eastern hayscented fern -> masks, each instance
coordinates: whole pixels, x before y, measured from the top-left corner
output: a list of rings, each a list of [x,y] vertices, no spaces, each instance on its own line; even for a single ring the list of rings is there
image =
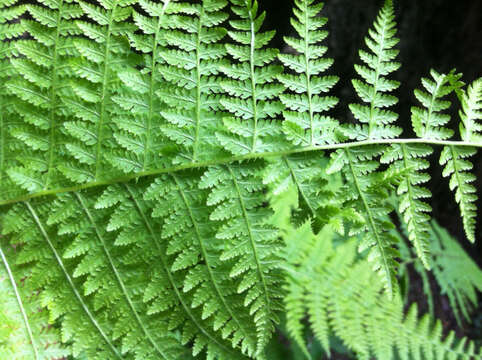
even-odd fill
[[[324,4],[314,0],[294,0],[293,36],[286,36],[287,52],[269,47],[275,32],[263,29],[266,13],[260,11],[256,0],[151,1],[147,0],[52,0],[19,4],[9,0],[0,2],[0,155],[1,253],[5,271],[0,274],[0,289],[8,300],[2,308],[1,348],[19,358],[52,359],[67,355],[82,359],[270,359],[267,347],[285,312],[287,329],[309,357],[303,323],[308,315],[314,335],[329,353],[333,334],[361,358],[391,359],[396,351],[402,359],[428,357],[464,359],[479,358],[473,344],[442,337],[440,324],[425,316],[419,321],[414,307],[405,315],[397,278],[398,260],[411,261],[410,250],[389,216],[398,209],[407,238],[417,255],[416,269],[425,278],[430,267],[459,317],[469,318],[469,304],[475,304],[479,270],[446,235],[434,236],[438,228],[430,223],[428,156],[440,145],[443,176],[449,176],[468,239],[475,242],[476,192],[470,159],[481,145],[481,79],[466,88],[455,71],[444,75],[432,70],[430,79],[422,79],[423,90],[414,91],[420,105],[412,108],[412,123],[416,138],[402,138],[395,107],[399,83],[391,78],[399,68],[393,1],[386,0],[366,40],[352,85],[361,102],[348,106],[353,117],[344,123],[329,114],[340,100],[329,93],[340,79],[329,71],[334,61],[326,56],[327,19],[319,15]],[[437,252],[457,256],[475,275],[462,288]],[[456,94],[460,104],[460,140],[454,140],[447,112]]]

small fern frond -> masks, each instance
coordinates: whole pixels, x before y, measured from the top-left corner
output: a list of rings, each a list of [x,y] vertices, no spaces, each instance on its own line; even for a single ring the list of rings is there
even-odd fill
[[[262,182],[262,168],[253,164],[244,164],[211,168],[203,175],[200,186],[211,190],[207,200],[207,204],[215,207],[210,216],[211,221],[220,221],[216,238],[225,242],[220,261],[232,261],[229,277],[241,279],[236,289],[238,293],[245,295],[244,306],[249,307],[257,329],[257,354],[261,353],[268,342],[278,320],[277,312],[280,308],[279,300],[281,296],[279,285],[280,279],[277,267],[278,253],[280,246],[277,230],[265,222],[270,215],[270,210],[264,206],[264,198],[263,193],[265,188]]]
[[[460,127],[461,136],[464,141],[480,143],[482,142],[482,124],[479,122],[482,121],[482,78],[478,78],[468,87],[467,91],[460,89],[456,89],[462,108],[459,113],[462,120]]]
[[[159,67],[161,75],[171,84],[158,91],[158,95],[168,107],[160,112],[167,123],[160,129],[165,137],[178,146],[178,150],[174,162],[178,163],[195,162],[214,158],[221,150],[214,132],[222,126],[220,114],[222,89],[220,85],[221,80],[219,76],[221,66],[226,64],[226,47],[220,43],[226,34],[226,30],[220,26],[229,16],[221,10],[227,6],[227,1],[204,0],[199,4],[178,4],[178,10],[185,16],[170,17],[169,30],[164,34],[164,38],[170,49],[161,52],[161,56],[165,63]]]
[[[294,12],[295,17],[290,21],[300,38],[286,37],[285,42],[296,51],[298,55],[286,54],[280,54],[279,58],[286,67],[292,70],[294,74],[282,73],[278,78],[290,92],[286,92],[279,97],[288,110],[283,112],[284,117],[283,130],[288,139],[295,145],[312,146],[336,143],[339,124],[337,120],[323,114],[335,106],[338,102],[337,97],[327,96],[321,96],[322,93],[328,93],[339,80],[338,76],[319,76],[333,65],[333,59],[324,57],[327,47],[318,44],[328,36],[328,32],[320,29],[327,23],[327,19],[318,16],[324,5],[313,0],[296,0]]]
[[[280,122],[274,119],[283,111],[283,105],[276,99],[283,90],[283,86],[276,82],[276,78],[283,71],[281,66],[273,64],[278,54],[278,49],[264,48],[274,36],[274,31],[259,32],[265,18],[265,13],[258,14],[258,4],[256,0],[231,0],[233,12],[241,19],[231,20],[230,24],[233,30],[227,32],[236,44],[226,44],[227,51],[232,59],[232,64],[228,66],[222,66],[220,70],[231,79],[221,83],[222,88],[229,95],[221,100],[222,105],[233,116],[224,118],[223,122],[226,130],[217,132],[216,136],[224,148],[234,155],[243,155],[251,153],[267,152],[279,150],[283,145]]]
[[[362,125],[348,125],[345,130],[346,135],[353,140],[390,139],[398,137],[402,131],[399,127],[392,125],[399,117],[396,113],[388,109],[398,102],[397,98],[386,93],[392,92],[400,86],[399,82],[387,78],[388,75],[399,69],[400,63],[394,61],[399,52],[393,48],[400,41],[395,37],[396,31],[396,24],[394,20],[394,12],[392,0],[386,0],[378,16],[373,29],[369,30],[369,36],[365,38],[365,43],[372,53],[361,50],[359,54],[361,59],[366,65],[355,65],[356,72],[364,81],[358,79],[351,81],[358,95],[365,104],[350,104],[350,110],[354,116]]]

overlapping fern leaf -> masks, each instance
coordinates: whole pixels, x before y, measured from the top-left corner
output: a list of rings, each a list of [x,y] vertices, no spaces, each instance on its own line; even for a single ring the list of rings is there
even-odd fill
[[[21,360],[33,359],[38,360],[47,360],[66,357],[70,354],[68,346],[61,345],[60,333],[57,328],[50,326],[48,312],[41,306],[41,295],[32,291],[31,286],[31,281],[28,271],[22,274],[16,267],[16,278],[11,271],[15,264],[9,264],[7,257],[14,258],[13,249],[3,243],[0,249],[1,264],[0,269],[0,310],[0,354],[4,359]]]
[[[273,205],[276,210],[273,221],[280,226],[282,235],[286,245],[283,255],[286,260],[285,265],[286,288],[285,306],[287,313],[287,327],[291,335],[302,348],[309,358],[309,353],[305,345],[303,320],[308,313],[312,331],[328,353],[330,348],[330,334],[334,333],[347,347],[355,352],[360,359],[389,359],[436,358],[471,359],[477,358],[481,355],[480,350],[475,350],[475,344],[464,339],[456,340],[453,332],[444,337],[442,333],[442,326],[440,322],[432,323],[428,315],[418,319],[416,304],[404,316],[403,303],[398,295],[391,301],[386,301],[382,291],[384,284],[372,271],[370,263],[356,258],[356,243],[352,240],[345,240],[342,244],[334,246],[333,239],[336,233],[328,226],[315,235],[308,221],[298,228],[290,223],[290,216],[292,201],[288,198],[273,199]]]
[[[216,137],[224,148],[234,155],[277,151],[284,146],[280,122],[276,119],[284,108],[278,99],[278,95],[283,91],[283,86],[276,81],[277,77],[282,71],[282,67],[274,64],[279,50],[265,47],[275,35],[274,31],[260,32],[266,13],[258,14],[258,4],[256,0],[231,0],[233,11],[240,19],[229,21],[232,29],[228,34],[236,44],[226,44],[227,51],[231,58],[232,62],[230,66],[222,66],[220,70],[231,79],[222,82],[221,86],[228,95],[221,102],[225,110],[232,114],[223,120],[225,129],[216,133]]]
[[[320,96],[320,94],[329,92],[332,87],[338,82],[339,78],[335,76],[319,76],[325,71],[330,68],[333,63],[333,59],[323,57],[327,51],[327,47],[318,44],[328,36],[328,31],[319,30],[327,23],[327,18],[317,16],[323,8],[324,3],[311,0],[296,0],[294,11],[295,17],[290,21],[300,38],[285,37],[285,42],[299,54],[280,54],[279,58],[285,66],[294,72],[294,74],[282,73],[278,79],[291,91],[280,96],[281,100],[288,110],[283,112],[284,117],[283,130],[288,139],[295,145],[312,146],[337,142],[338,121],[322,114],[335,106],[338,102],[337,98],[330,96]]]
[[[104,208],[105,202],[112,201],[108,189],[103,196],[77,193],[63,196],[50,207],[27,204],[28,213],[22,212],[24,216],[18,226],[30,226],[31,230],[25,235],[19,227],[7,228],[7,232],[12,232],[15,240],[25,242],[19,258],[22,263],[36,261],[31,279],[42,289],[43,305],[48,307],[51,313],[51,320],[61,318],[63,342],[73,341],[73,355],[97,359],[113,358],[158,359],[170,359],[189,358],[187,351],[181,344],[181,336],[168,330],[169,321],[164,314],[150,316],[143,300],[144,290],[148,287],[150,268],[147,256],[155,257],[157,253],[151,250],[153,240],[147,236],[128,239],[117,231],[115,220],[129,204],[113,211]],[[120,201],[129,196],[119,190],[115,200]],[[135,213],[123,220],[127,227],[130,219],[139,220]],[[125,252],[125,246],[129,244],[128,240],[134,241],[137,245]],[[7,216],[14,216],[19,209],[15,209]],[[77,223],[71,222],[74,218],[83,219]],[[43,250],[40,254],[39,247]]]

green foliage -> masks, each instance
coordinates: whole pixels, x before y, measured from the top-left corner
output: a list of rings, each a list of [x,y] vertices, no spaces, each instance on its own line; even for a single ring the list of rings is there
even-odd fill
[[[154,2],[147,0],[47,0],[19,5],[13,0],[0,0],[0,220],[2,247],[10,250],[1,259],[17,279],[18,301],[9,289],[6,307],[16,301],[22,311],[4,322],[26,323],[17,331],[2,333],[1,346],[19,340],[39,358],[56,358],[67,354],[80,359],[269,359],[268,345],[286,311],[288,330],[305,351],[303,323],[307,313],[314,333],[328,352],[334,334],[362,358],[390,359],[396,346],[401,358],[420,358],[419,348],[436,349],[438,356],[463,354],[464,346],[455,349],[452,334],[442,342],[439,327],[426,317],[418,321],[415,309],[404,315],[398,289],[397,269],[410,249],[399,245],[398,233],[390,216],[396,207],[389,197],[396,187],[402,223],[420,261],[416,269],[423,275],[430,266],[459,317],[469,317],[480,272],[445,235],[435,237],[429,221],[428,161],[434,146],[443,146],[440,160],[460,208],[468,240],[475,241],[476,192],[470,159],[481,145],[481,79],[465,89],[460,75],[431,73],[433,78],[421,80],[425,90],[414,92],[422,107],[412,108],[412,121],[417,139],[400,139],[393,106],[398,102],[394,92],[400,84],[389,77],[399,67],[393,3],[386,0],[364,44],[353,85],[362,103],[348,106],[354,118],[343,124],[328,113],[339,101],[329,94],[339,77],[326,74],[334,61],[326,57],[326,18],[319,16],[324,4],[314,0],[294,0],[293,35],[285,39],[293,53],[283,54],[269,46],[275,32],[263,29],[266,14],[259,11],[257,0],[165,0]],[[460,101],[460,141],[453,140],[445,111],[452,105],[445,99],[455,91]],[[460,265],[454,270],[434,253],[460,254]],[[462,269],[475,275],[458,285]],[[475,351],[467,345],[465,359]],[[323,151],[332,151],[330,161]]]
[[[471,310],[477,306],[477,291],[482,291],[482,272],[463,249],[454,237],[450,236],[450,234],[435,221],[431,221],[428,228],[430,239],[430,261],[431,272],[441,289],[441,293],[447,296],[458,323],[462,326],[462,319],[468,322],[472,321],[470,314]],[[414,268],[421,277],[424,284],[424,290],[427,296],[430,313],[434,314],[434,306],[433,295],[429,279],[429,273],[419,260],[411,257],[410,249],[406,244],[401,234],[396,234],[400,239],[399,245],[401,256],[403,263],[410,263],[414,260]],[[401,270],[401,275],[405,272]]]
[[[356,243],[352,240],[336,244],[333,239],[335,234],[330,226],[324,227],[318,234],[314,234],[308,221],[299,227],[293,226],[289,220],[291,203],[289,199],[278,199],[274,206],[277,211],[274,221],[281,229],[286,246],[283,252],[285,277],[287,328],[291,335],[304,350],[305,354],[309,357],[303,334],[304,328],[303,320],[307,313],[312,332],[322,344],[326,352],[330,352],[330,335],[333,334],[341,339],[346,346],[354,351],[359,359],[391,359],[434,358],[471,359],[481,354],[476,352],[474,343],[466,340],[455,341],[453,332],[445,337],[442,334],[442,326],[440,321],[433,323],[427,314],[419,320],[416,305],[412,305],[405,316],[403,309],[403,303],[398,295],[391,301],[387,301],[381,290],[385,286],[373,272],[368,262],[356,258]]]

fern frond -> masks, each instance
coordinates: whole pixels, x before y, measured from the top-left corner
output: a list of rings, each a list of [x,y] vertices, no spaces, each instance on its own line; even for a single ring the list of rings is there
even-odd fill
[[[277,200],[281,204],[276,223],[282,228],[282,235],[286,245],[283,255],[286,260],[285,274],[286,280],[285,289],[305,292],[302,302],[298,296],[287,296],[285,302],[288,319],[288,329],[298,342],[303,342],[302,334],[303,326],[301,322],[302,314],[308,313],[313,333],[329,352],[329,330],[339,337],[347,347],[356,352],[358,358],[367,359],[374,357],[378,359],[404,359],[425,357],[432,358],[475,359],[482,354],[475,352],[475,344],[464,339],[455,342],[454,332],[443,338],[442,333],[442,326],[440,322],[434,323],[427,314],[418,321],[416,305],[412,306],[408,313],[404,316],[403,304],[398,296],[388,303],[381,290],[386,285],[373,273],[370,262],[356,259],[356,246],[354,241],[346,241],[337,246],[333,245],[334,231],[326,226],[317,236],[313,232],[308,222],[297,228],[287,222],[283,213],[289,215],[290,201]]]
[[[66,97],[65,102],[69,106],[71,119],[64,124],[64,131],[68,136],[65,147],[70,159],[67,164],[59,166],[60,171],[71,181],[75,183],[82,183],[102,180],[116,175],[119,171],[112,164],[115,160],[115,154],[116,144],[112,130],[115,126],[114,119],[119,111],[113,98],[121,84],[117,74],[121,70],[134,66],[137,60],[136,56],[131,52],[125,36],[135,30],[135,25],[126,21],[131,15],[131,0],[116,0],[114,1],[100,1],[98,6],[79,1],[80,7],[90,21],[77,21],[76,25],[85,38],[74,39],[74,47],[81,57],[71,61],[71,66],[75,75],[71,82],[73,96]]]
[[[254,323],[251,315],[243,303],[241,296],[237,292],[238,281],[233,281],[231,276],[229,263],[220,259],[223,252],[224,242],[216,236],[216,230],[220,223],[217,219],[210,219],[211,208],[206,203],[209,191],[198,189],[198,183],[193,176],[172,175],[155,181],[147,190],[145,198],[156,202],[152,215],[156,218],[164,219],[161,234],[161,238],[168,241],[166,253],[172,259],[169,271],[176,275],[182,273],[183,283],[183,297],[187,298],[191,308],[197,309],[196,314],[213,327],[215,331],[221,331],[222,337],[231,339],[233,347],[240,347],[243,352],[252,357],[256,350],[256,340]],[[210,344],[212,340],[199,338],[195,342]],[[153,308],[160,306],[161,296],[153,304]]]
[[[482,78],[478,78],[468,87],[467,91],[460,89],[456,90],[458,96],[461,103],[462,108],[459,112],[462,123],[459,125],[461,136],[464,141],[480,143],[482,142],[482,125],[480,122],[482,119]]]
[[[23,26],[18,20],[21,15],[26,11],[26,5],[17,5],[17,1],[7,0],[2,0],[0,3],[0,197],[5,198],[12,197],[21,192],[11,180],[6,171],[15,165],[15,153],[22,147],[10,133],[10,128],[16,125],[13,106],[15,98],[11,95],[5,84],[12,77],[18,78],[19,76],[11,65],[10,58],[18,55],[15,46],[15,38],[23,33]]]
[[[9,168],[8,173],[13,182],[29,192],[46,190],[53,185],[65,182],[57,167],[67,161],[62,151],[54,151],[63,147],[66,140],[63,128],[68,110],[62,100],[63,96],[68,92],[65,85],[72,73],[69,67],[69,59],[75,51],[71,37],[77,33],[73,20],[84,14],[79,6],[65,1],[46,2],[41,5],[28,5],[27,9],[34,20],[22,20],[22,26],[30,36],[30,40],[20,40],[15,43],[15,49],[21,56],[10,59],[12,66],[23,78],[12,78],[6,86],[18,99],[14,106],[15,112],[21,119],[16,125],[10,127],[10,134],[24,145],[22,151],[16,157],[17,165]]]
[[[28,272],[24,272],[19,278],[18,274],[22,272],[21,267],[14,266],[15,254],[11,251],[4,251],[0,246],[0,256],[2,264],[0,268],[0,297],[2,301],[0,305],[0,353],[5,359],[19,360],[23,359],[48,360],[56,358],[62,358],[70,354],[69,347],[60,345],[60,333],[57,329],[49,325],[48,314],[42,307],[40,303],[41,296],[31,291],[30,287],[31,283]],[[16,272],[17,278],[15,280],[12,270]]]
[[[262,169],[254,164],[244,165],[232,165],[224,167],[215,167],[208,170],[203,176],[200,184],[201,188],[210,188],[211,192],[208,197],[207,204],[215,207],[210,216],[210,220],[221,222],[216,235],[217,239],[224,241],[224,247],[220,257],[221,261],[234,261],[230,271],[230,277],[240,279],[237,289],[237,293],[245,295],[244,306],[249,307],[257,329],[257,354],[262,352],[270,337],[278,318],[277,312],[280,308],[279,300],[281,296],[278,286],[280,279],[277,265],[278,253],[280,246],[277,230],[265,222],[270,215],[270,210],[263,206],[264,202],[262,176]]]
[[[264,48],[274,36],[274,31],[259,32],[265,18],[265,13],[258,14],[258,4],[256,0],[231,0],[233,12],[238,16],[240,20],[231,20],[230,24],[233,29],[227,33],[236,43],[226,45],[227,51],[232,59],[232,64],[228,66],[222,66],[220,70],[231,79],[220,84],[228,96],[221,100],[222,106],[233,116],[223,119],[225,130],[216,132],[217,139],[226,150],[235,155],[242,155],[252,153],[267,152],[279,150],[283,145],[281,134],[281,124],[274,119],[283,111],[283,105],[277,100],[277,96],[284,90],[282,85],[276,82],[276,78],[282,71],[282,67],[273,64],[278,54],[278,49]]]
[[[422,199],[431,198],[432,194],[427,188],[422,186],[430,180],[430,176],[423,171],[430,167],[430,163],[423,159],[433,153],[433,149],[427,145],[411,144],[396,144],[389,147],[384,153],[381,159],[381,163],[391,164],[386,176],[393,176],[399,178],[397,193],[399,197],[399,211],[403,216],[403,221],[407,226],[409,239],[414,245],[418,256],[426,268],[430,268],[428,258],[430,244],[429,226],[431,206]]]
[[[212,158],[218,156],[221,149],[214,132],[222,126],[220,115],[222,90],[219,75],[221,66],[226,64],[226,47],[220,43],[226,34],[226,30],[220,26],[227,18],[229,14],[220,11],[227,5],[227,1],[204,0],[199,4],[179,4],[179,11],[184,15],[173,17],[169,25],[172,30],[166,33],[164,37],[166,42],[172,49],[160,53],[166,64],[159,67],[162,75],[171,85],[159,90],[157,94],[167,106],[161,113],[167,124],[161,128],[164,136],[179,147],[174,162],[178,163],[195,162]]]
[[[335,106],[338,102],[337,97],[323,96],[319,95],[328,92],[338,82],[339,78],[335,76],[319,76],[333,65],[333,59],[324,57],[327,48],[318,44],[327,37],[328,31],[319,30],[327,23],[327,19],[318,16],[324,5],[313,0],[295,0],[294,18],[290,21],[300,38],[286,37],[285,42],[300,54],[295,55],[287,54],[280,54],[279,58],[284,65],[296,74],[282,74],[277,78],[291,91],[280,96],[281,101],[289,110],[283,112],[284,117],[283,130],[288,139],[295,145],[311,146],[336,143],[339,124],[337,120],[322,114]]]
[[[327,169],[328,174],[339,172],[342,168],[346,179],[346,183],[340,192],[344,205],[352,208],[357,213],[348,236],[360,235],[361,241],[359,248],[360,253],[368,249],[368,258],[373,264],[373,269],[379,273],[390,295],[397,291],[397,281],[395,276],[397,265],[396,259],[398,254],[394,247],[396,240],[390,232],[394,225],[387,219],[387,215],[393,210],[387,202],[390,183],[383,178],[383,174],[376,171],[381,164],[375,159],[384,152],[384,147],[372,146],[365,148],[342,149],[332,154],[331,161]]]
[[[162,110],[161,100],[156,96],[156,89],[167,86],[160,75],[160,66],[163,61],[160,55],[166,45],[164,34],[169,31],[170,15],[176,13],[176,3],[172,1],[164,1],[160,3],[154,3],[144,0],[139,0],[139,6],[151,17],[147,17],[133,10],[133,20],[143,35],[139,34],[133,31],[127,34],[132,48],[142,53],[142,70],[139,71],[140,64],[119,70],[118,74],[123,86],[119,86],[113,100],[122,110],[114,119],[117,128],[114,137],[120,149],[110,156],[109,160],[114,167],[126,173],[139,172],[162,167],[165,160],[159,156],[165,145],[160,128],[163,123],[160,114]]]
[[[445,165],[443,172],[444,177],[450,177],[450,181],[449,185],[451,190],[455,192],[455,197],[456,201],[459,205],[465,232],[467,237],[471,242],[475,242],[476,214],[477,189],[472,184],[476,179],[475,175],[468,172],[473,169],[473,165],[468,159],[477,153],[476,149],[472,148],[467,148],[452,146],[448,146],[443,149],[440,159],[440,165]]]
[[[398,98],[388,94],[400,86],[399,82],[387,78],[388,75],[399,69],[400,63],[394,61],[399,52],[393,48],[400,41],[395,37],[396,31],[396,24],[394,20],[394,12],[392,0],[386,0],[378,16],[373,29],[369,30],[369,36],[365,38],[365,42],[371,53],[360,49],[359,56],[366,65],[355,65],[356,72],[364,81],[358,79],[351,81],[358,95],[365,104],[350,104],[350,110],[354,116],[362,125],[348,125],[344,131],[349,138],[355,140],[384,139],[390,139],[398,137],[402,131],[399,127],[392,125],[399,117],[396,113],[388,109],[398,102]]]

